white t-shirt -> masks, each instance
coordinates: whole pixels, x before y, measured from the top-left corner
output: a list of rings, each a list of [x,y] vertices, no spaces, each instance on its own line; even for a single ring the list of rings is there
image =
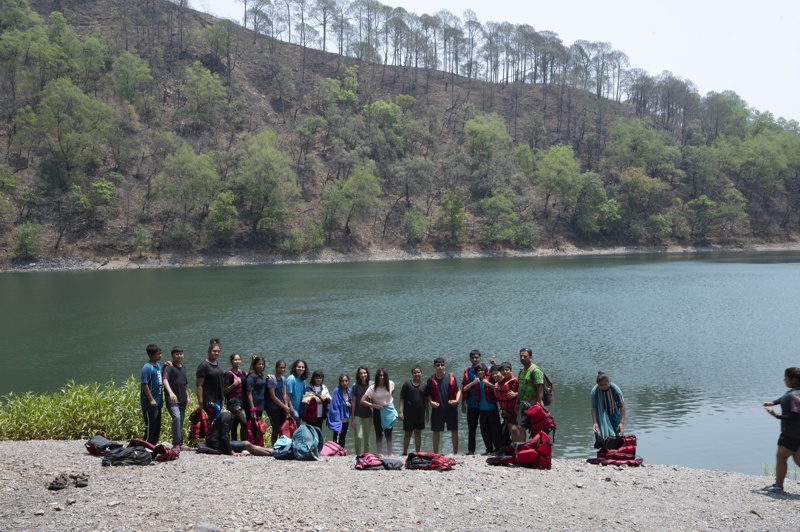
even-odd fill
[[[392,395],[395,387],[395,383],[389,379],[389,392],[384,385],[375,390],[375,383],[371,384],[365,394],[372,402],[374,404],[384,407],[392,403],[393,399]]]

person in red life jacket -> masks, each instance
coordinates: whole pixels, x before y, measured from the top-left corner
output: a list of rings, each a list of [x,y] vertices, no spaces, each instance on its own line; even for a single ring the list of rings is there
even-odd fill
[[[501,426],[496,397],[495,392],[495,385],[488,373],[488,369],[485,364],[481,364],[476,368],[478,380],[478,383],[473,387],[477,392],[480,415],[479,419],[481,431],[485,446],[487,450],[485,454],[489,454],[501,452]]]
[[[431,375],[426,384],[426,395],[432,408],[430,420],[433,434],[433,452],[438,454],[441,432],[446,428],[451,434],[453,454],[458,454],[458,406],[461,396],[461,392],[454,374],[445,372],[445,360],[441,357],[434,359],[435,374]]]
[[[503,362],[500,367],[500,371],[502,378],[496,385],[495,391],[504,425],[504,429],[508,432],[511,437],[512,441],[520,441],[525,439],[525,432],[524,428],[520,428],[517,422],[517,414],[516,410],[519,381],[513,374],[512,365],[508,362]]]
[[[467,451],[466,455],[474,455],[476,448],[476,435],[479,424],[480,410],[478,402],[478,388],[476,387],[479,380],[477,373],[477,368],[481,363],[482,353],[477,349],[473,349],[469,355],[471,366],[464,369],[461,385],[462,387],[461,410],[462,414],[467,414],[468,442]],[[482,430],[482,434],[484,441],[490,441]],[[492,451],[487,448],[487,453]]]
[[[240,440],[245,441],[248,439],[248,435],[247,420],[244,411],[244,398],[246,395],[246,377],[244,373],[240,368],[241,362],[241,356],[234,352],[230,357],[231,369],[225,372],[223,379],[225,396],[227,407],[232,416],[231,435],[231,439],[236,440],[237,426],[241,435]]]

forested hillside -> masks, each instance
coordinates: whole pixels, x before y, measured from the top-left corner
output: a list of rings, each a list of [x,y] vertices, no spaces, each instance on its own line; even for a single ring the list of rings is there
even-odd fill
[[[190,10],[185,0],[4,0],[0,6],[0,250],[3,261],[53,256],[103,257],[250,251],[291,255],[328,246],[343,250],[402,247],[423,249],[552,247],[567,242],[577,245],[661,244],[725,244],[796,239],[800,223],[800,125],[751,108],[732,91],[699,94],[694,85],[667,72],[654,76],[630,66],[624,53],[599,42],[563,43],[556,34],[509,22],[481,22],[468,10],[461,18],[446,11],[421,16],[371,0],[253,0],[243,5],[245,27]]]

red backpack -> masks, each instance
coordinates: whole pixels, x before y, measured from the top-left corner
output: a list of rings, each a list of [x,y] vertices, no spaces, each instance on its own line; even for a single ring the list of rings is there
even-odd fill
[[[457,463],[454,459],[436,453],[420,452],[413,452],[408,455],[405,464],[406,469],[429,470],[437,470],[442,471],[451,470]]]

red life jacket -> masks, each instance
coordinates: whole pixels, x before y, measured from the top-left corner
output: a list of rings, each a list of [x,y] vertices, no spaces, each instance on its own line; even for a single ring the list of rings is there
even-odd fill
[[[438,381],[435,374],[433,374],[430,379],[431,385],[431,389],[430,396],[434,398],[435,402],[439,402],[440,398],[440,393]],[[450,378],[449,391],[449,400],[456,400],[458,388],[456,380],[454,374],[451,372],[447,374]]]
[[[243,400],[244,398],[244,390],[243,386],[246,381],[246,377],[241,369],[237,369],[235,373],[233,370],[227,370],[226,374],[232,374],[231,384],[236,376],[240,379],[240,383],[236,386],[231,389],[225,396],[228,399],[233,399],[238,398],[242,400],[242,408],[244,408]]]
[[[497,399],[495,395],[495,390],[484,383],[484,391],[487,403],[493,404],[497,402]],[[473,368],[469,367],[465,368],[462,380],[462,387],[473,381],[470,378],[470,372]],[[474,385],[471,390],[474,395],[475,404],[480,405],[480,385]],[[474,371],[473,369],[473,374],[477,374]]]
[[[500,381],[497,385],[497,389],[495,390],[498,402],[503,416],[508,417],[516,416],[516,410],[517,398],[509,398],[509,392],[518,392],[519,383],[516,377],[511,376],[509,379]]]

